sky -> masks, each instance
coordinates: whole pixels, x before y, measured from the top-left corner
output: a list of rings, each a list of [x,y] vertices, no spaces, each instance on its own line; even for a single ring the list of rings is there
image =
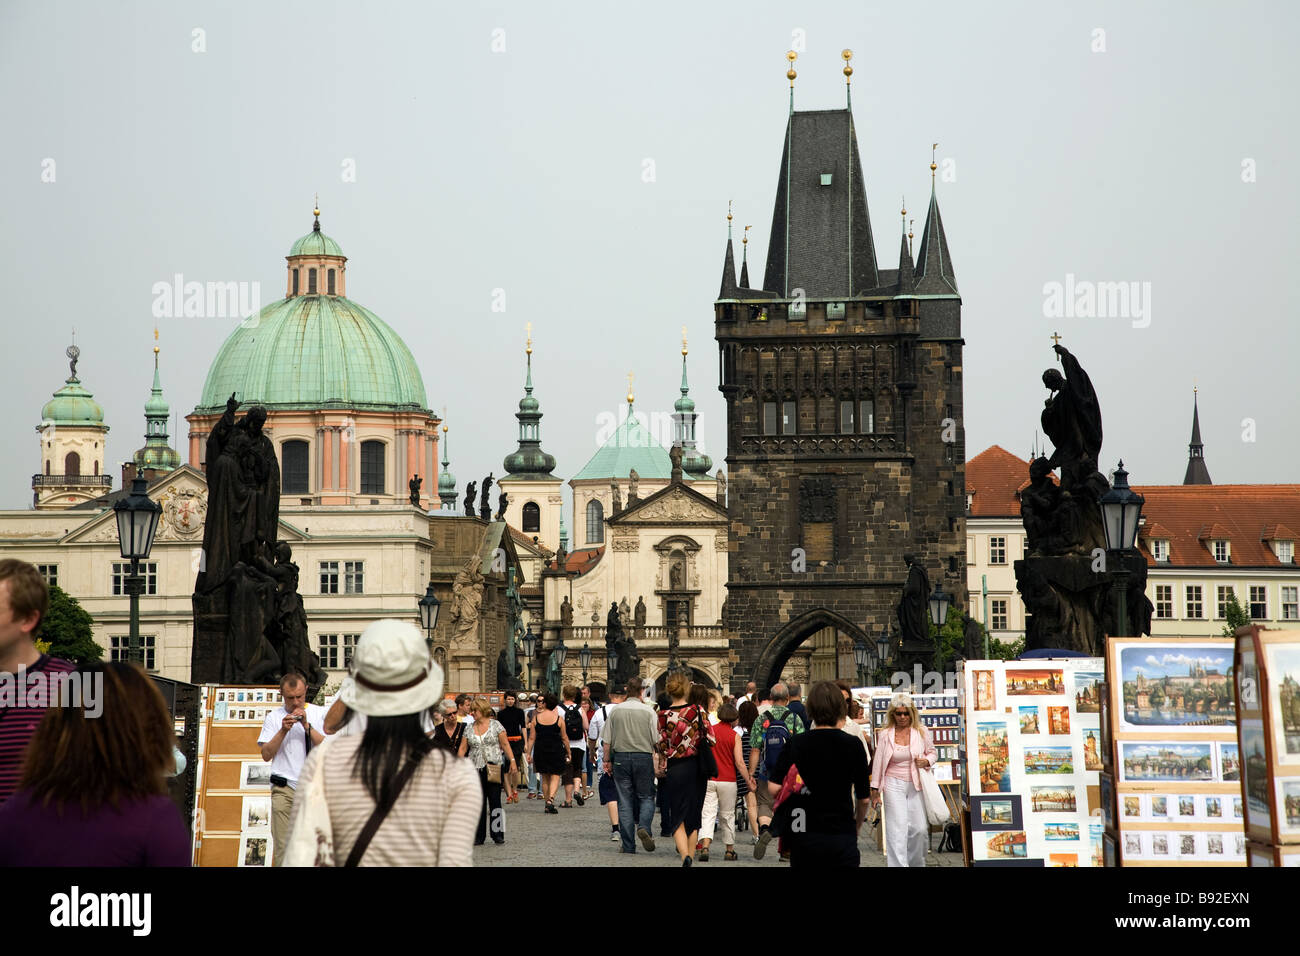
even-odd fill
[[[450,424],[451,467],[461,484],[495,470],[516,446],[526,323],[532,322],[542,443],[567,479],[593,455],[603,422],[620,409],[633,371],[637,410],[666,417],[679,393],[681,326],[686,325],[701,447],[725,468],[725,427],[711,324],[726,234],[727,201],[751,231],[752,279],[762,274],[788,104],[785,50],[797,48],[796,109],[843,107],[842,48],[854,50],[853,107],[879,263],[895,268],[904,196],[919,239],[928,194],[931,144],[938,141],[938,195],[963,308],[966,457],[997,443],[1024,457],[1035,439],[1054,331],[1086,367],[1102,400],[1104,472],[1122,457],[1135,485],[1182,482],[1195,384],[1208,469],[1215,483],[1300,482],[1294,367],[1300,333],[1287,290],[1298,260],[1295,95],[1300,69],[1290,47],[1300,19],[1296,3],[816,3],[591,3],[65,2],[9,0],[0,9],[0,279],[9,367],[1,380],[0,508],[29,505],[41,406],[68,376],[65,352],[75,327],[81,380],[107,412],[109,475],[142,444],[157,322],[164,392],[177,418],[171,444],[187,456],[184,415],[197,404],[210,361],[239,319],[154,317],[155,282],[260,282],[263,304],[282,294],[288,246],[311,228],[313,197],[319,193],[322,227],[348,254],[348,296],[378,314],[404,338],[421,366],[430,406]],[[1086,306],[1088,283],[1135,283],[1126,315]]]

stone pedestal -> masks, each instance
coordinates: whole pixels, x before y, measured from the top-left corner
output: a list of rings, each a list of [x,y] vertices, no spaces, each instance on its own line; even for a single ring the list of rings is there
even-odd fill
[[[1149,633],[1151,605],[1145,594],[1147,565],[1141,554],[1136,552],[1123,559],[1117,554],[1109,554],[1104,565],[1090,555],[1034,556],[1014,562],[1017,585],[1027,610],[1025,649],[1056,648],[1075,650],[1094,656],[1104,656],[1104,639],[1107,634],[1139,635]],[[1117,571],[1127,571],[1125,579],[1129,619],[1121,627],[1117,619],[1116,597]]]
[[[487,656],[477,651],[456,651],[452,650],[446,688],[458,692],[476,693],[484,690],[483,677],[483,667]]]

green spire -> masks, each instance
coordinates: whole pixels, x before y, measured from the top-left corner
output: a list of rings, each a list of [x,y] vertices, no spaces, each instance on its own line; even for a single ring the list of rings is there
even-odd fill
[[[441,505],[444,510],[455,510],[457,502],[456,481],[454,474],[450,472],[448,456],[449,452],[448,441],[448,426],[443,424],[443,454],[440,473],[438,480],[438,491]]]
[[[550,479],[554,477],[551,473],[556,466],[556,459],[542,450],[540,444],[540,402],[532,395],[533,387],[531,376],[531,323],[527,323],[528,335],[526,349],[526,367],[525,396],[519,401],[519,410],[515,416],[519,423],[518,449],[504,459],[503,465],[507,477],[521,479]]]
[[[683,447],[683,471],[692,478],[706,478],[712,466],[711,458],[696,450],[695,427],[696,414],[694,401],[689,396],[689,387],[687,377],[687,348],[686,327],[682,326],[682,377],[680,389],[681,395],[674,404],[676,425],[675,443]]]
[[[159,347],[154,345],[155,368],[150,397],[145,404],[146,430],[146,444],[134,453],[133,460],[137,470],[151,469],[164,472],[173,470],[181,465],[180,454],[170,447],[168,431],[169,406],[163,395],[160,379],[159,358]]]

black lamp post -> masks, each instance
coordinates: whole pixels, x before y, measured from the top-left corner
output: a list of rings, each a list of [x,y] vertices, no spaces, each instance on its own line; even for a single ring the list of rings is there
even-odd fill
[[[532,669],[534,656],[537,650],[538,640],[531,630],[531,624],[529,624],[522,639],[524,651],[528,666],[528,679],[530,690],[535,690],[532,679]]]
[[[877,656],[879,665],[882,669],[887,667],[890,657],[890,635],[887,627],[882,627],[876,641]]]
[[[928,597],[929,611],[931,621],[937,628],[941,628],[945,625],[949,607],[951,603],[951,597],[943,591],[940,585],[936,584],[935,591]]]
[[[139,630],[139,598],[143,594],[145,581],[140,572],[140,561],[149,558],[162,507],[147,496],[147,480],[137,476],[132,483],[131,493],[114,504],[121,557],[131,561],[130,573],[125,580],[125,590],[130,600],[130,624],[128,658],[131,663],[143,666],[144,657]]]
[[[579,653],[579,657],[582,670],[582,681],[583,685],[587,685],[587,677],[592,657],[592,653],[587,642],[585,642]]]
[[[860,684],[865,684],[864,674],[870,662],[871,653],[864,641],[860,640],[855,643],[853,650]]]
[[[1126,561],[1134,551],[1144,497],[1132,491],[1128,484],[1128,474],[1121,459],[1114,474],[1111,487],[1099,500],[1108,553],[1115,556],[1113,576],[1118,589],[1118,605],[1117,636],[1125,636],[1128,629],[1127,582],[1129,574]]]
[[[568,650],[563,641],[562,634],[557,640],[551,651],[552,656],[556,659],[556,671],[559,676],[561,689],[564,683],[563,676],[563,669],[567,656]],[[558,687],[555,693],[559,694]]]
[[[433,648],[433,633],[436,626],[440,608],[440,602],[436,597],[432,581],[430,581],[424,596],[417,602],[422,626],[426,631],[426,642],[432,654]]]
[[[618,653],[614,646],[610,646],[607,650],[607,687],[613,687],[616,682],[616,678],[618,667]]]

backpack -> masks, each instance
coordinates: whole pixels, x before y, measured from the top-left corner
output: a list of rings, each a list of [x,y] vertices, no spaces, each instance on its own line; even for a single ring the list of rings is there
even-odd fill
[[[784,720],[774,718],[769,715],[764,715],[761,755],[761,776],[771,781],[783,748],[793,737]]]
[[[571,741],[582,741],[584,734],[583,718],[580,710],[577,705],[565,708],[564,724],[567,737]]]

